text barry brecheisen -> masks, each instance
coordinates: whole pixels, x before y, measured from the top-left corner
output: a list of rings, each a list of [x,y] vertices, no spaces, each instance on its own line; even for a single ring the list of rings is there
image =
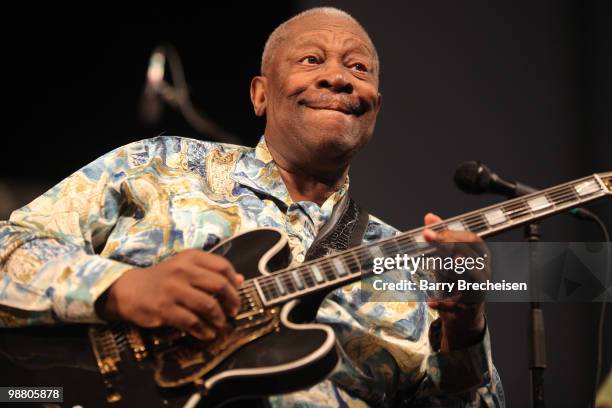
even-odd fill
[[[407,280],[403,280],[392,282],[386,282],[380,279],[373,281],[373,289],[378,290],[403,291],[413,291],[415,290],[430,291],[454,292],[455,288],[459,291],[477,290],[482,291],[510,291],[512,290],[527,291],[527,284],[523,282],[508,282],[504,279],[499,282],[492,282],[488,280],[481,282],[469,282],[463,279],[459,279],[454,282],[433,282],[422,279],[417,282]]]
[[[467,272],[484,270],[486,254],[478,257],[462,257],[412,256],[398,254],[394,257],[377,257],[373,259],[373,273],[377,275],[389,270],[405,270],[413,274],[420,269],[444,271],[452,271],[460,275]],[[373,286],[375,290],[409,291],[418,290],[430,290],[451,292],[455,290],[462,291],[472,290],[489,291],[509,291],[514,290],[527,291],[527,284],[523,282],[508,282],[504,280],[493,282],[489,280],[479,281],[470,281],[463,279],[458,279],[453,282],[434,282],[421,278],[418,283],[410,280],[404,280],[388,282],[381,279],[374,281]]]

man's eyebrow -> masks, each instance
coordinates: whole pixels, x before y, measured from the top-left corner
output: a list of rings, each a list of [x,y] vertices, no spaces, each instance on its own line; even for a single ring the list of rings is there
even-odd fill
[[[368,57],[374,58],[374,53],[367,44],[363,41],[358,39],[352,38],[347,38],[342,41],[342,46],[350,46],[349,52],[357,51],[364,52]],[[322,34],[309,35],[307,38],[297,38],[291,48],[305,47],[312,46],[318,48],[322,48],[321,43],[316,40],[319,39],[324,40],[326,35]]]
[[[350,49],[350,51],[363,51],[371,57],[375,57],[373,52],[370,48],[364,41],[355,39],[353,38],[348,38],[343,41],[342,45],[345,46],[351,46],[351,43],[354,44]]]

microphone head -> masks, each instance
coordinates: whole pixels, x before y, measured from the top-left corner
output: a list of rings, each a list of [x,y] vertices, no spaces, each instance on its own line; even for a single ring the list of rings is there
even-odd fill
[[[491,180],[491,173],[489,168],[483,164],[477,161],[467,161],[460,164],[455,171],[454,181],[458,188],[467,193],[474,194],[478,194],[485,193],[490,186]]]
[[[157,91],[164,79],[166,59],[164,53],[157,50],[151,55],[149,65],[147,71],[147,82],[151,84]]]

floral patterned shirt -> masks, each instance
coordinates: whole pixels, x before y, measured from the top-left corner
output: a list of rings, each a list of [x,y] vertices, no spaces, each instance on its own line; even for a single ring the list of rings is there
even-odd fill
[[[255,148],[207,142],[172,136],[160,136],[121,147],[101,157],[70,176],[28,205],[13,212],[9,221],[0,222],[0,326],[7,327],[64,322],[100,323],[93,307],[96,299],[126,271],[136,266],[146,268],[186,248],[210,248],[220,241],[244,230],[267,226],[282,229],[289,237],[293,266],[303,262],[305,254],[318,232],[330,217],[335,204],[348,192],[348,181],[320,206],[313,202],[292,200],[262,137]],[[478,344],[465,349],[442,353],[438,351],[439,326],[436,313],[423,302],[367,302],[356,283],[331,292],[320,306],[317,320],[333,326],[342,360],[329,379],[307,390],[270,398],[270,405],[277,407],[382,406],[399,405],[425,407],[448,406],[468,407],[505,405],[501,383],[492,364],[488,332]],[[393,235],[399,232],[371,215],[363,240],[365,244]]]

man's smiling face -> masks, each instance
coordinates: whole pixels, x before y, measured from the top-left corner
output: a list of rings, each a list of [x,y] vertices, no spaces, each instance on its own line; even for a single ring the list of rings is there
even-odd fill
[[[346,162],[371,138],[380,104],[380,96],[378,92],[378,68],[374,49],[367,35],[362,28],[345,18],[321,14],[303,17],[289,24],[280,42],[273,51],[264,73],[265,95],[260,112],[254,98],[255,110],[266,115],[266,138],[271,150],[275,150],[290,162],[300,167],[313,167],[323,171],[325,167]]]

